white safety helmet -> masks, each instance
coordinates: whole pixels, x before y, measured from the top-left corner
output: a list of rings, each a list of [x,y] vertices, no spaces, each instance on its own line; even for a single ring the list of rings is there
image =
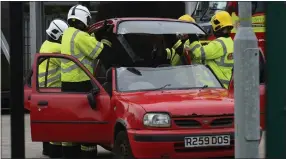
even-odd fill
[[[76,19],[80,21],[86,25],[84,26],[88,26],[91,19],[91,14],[89,10],[88,11],[87,7],[80,5],[76,5],[72,7],[71,7],[68,13],[68,18],[67,16],[68,21],[70,19]]]
[[[58,19],[53,20],[50,24],[49,27],[46,31],[46,32],[52,39],[57,40],[61,37],[65,29],[67,29],[69,27],[67,23],[62,20]]]

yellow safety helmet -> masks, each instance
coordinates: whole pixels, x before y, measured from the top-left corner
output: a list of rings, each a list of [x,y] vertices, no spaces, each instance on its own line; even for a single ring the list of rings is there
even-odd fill
[[[195,21],[190,15],[186,14],[182,16],[178,19],[180,20],[188,22],[190,22],[197,23]]]
[[[213,30],[214,31],[216,32],[217,31],[225,27],[232,27],[233,29],[233,24],[232,19],[229,13],[225,11],[221,11],[217,12],[211,19],[211,22]]]

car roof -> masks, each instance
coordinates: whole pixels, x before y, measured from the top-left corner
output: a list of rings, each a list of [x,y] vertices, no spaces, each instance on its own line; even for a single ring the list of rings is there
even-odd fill
[[[113,29],[113,33],[116,33],[118,28],[117,26],[120,22],[125,21],[133,21],[148,20],[153,21],[151,20],[158,21],[165,21],[178,22],[193,23],[191,22],[187,22],[176,19],[168,18],[158,18],[140,17],[125,17],[121,18],[113,18],[100,21],[93,24],[89,26],[88,31],[90,33],[91,33],[100,28],[103,27],[105,22],[109,25],[114,25]],[[201,26],[195,23],[192,24],[196,25],[199,28],[206,34],[204,29],[201,28]]]

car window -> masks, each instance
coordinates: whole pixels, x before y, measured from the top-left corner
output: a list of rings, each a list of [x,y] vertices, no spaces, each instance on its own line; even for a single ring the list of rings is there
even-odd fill
[[[55,92],[63,92],[63,84],[61,78],[62,77],[61,70],[62,70],[66,69],[62,67],[61,63],[64,62],[69,64],[70,68],[80,67],[76,64],[76,63],[69,59],[68,59],[61,57],[53,57],[45,56],[41,58],[40,57],[37,63],[37,69],[38,71],[36,75],[37,77],[37,90],[40,92],[50,92],[48,93]],[[73,87],[74,89],[74,85],[70,85],[72,84],[70,83],[65,84],[65,92],[88,92],[96,85],[91,82],[92,80],[89,76],[87,81],[91,81],[90,85],[86,84],[86,88],[78,88],[81,90],[69,89],[68,91],[66,90],[67,86],[69,87]],[[69,76],[70,80],[74,80],[79,79],[75,76]],[[80,70],[84,71],[81,67]],[[88,76],[86,73],[85,74]]]
[[[124,21],[119,24],[118,29],[118,34],[142,33],[143,34],[184,34],[205,34],[203,30],[198,27],[194,24],[185,22],[165,21],[145,20],[138,20],[136,21]]]
[[[181,66],[165,67],[151,68],[141,67],[131,68],[121,67],[116,69],[117,90],[123,92],[134,91],[151,90],[162,89],[162,90],[166,89],[170,90],[183,89],[187,89],[200,88],[205,86],[213,88],[222,88],[222,87],[218,80],[206,66],[202,65],[183,65]]]
[[[102,64],[100,60],[97,60],[94,68],[94,76],[96,79],[100,84],[104,84],[107,80],[106,79],[106,73],[107,71],[103,64]]]

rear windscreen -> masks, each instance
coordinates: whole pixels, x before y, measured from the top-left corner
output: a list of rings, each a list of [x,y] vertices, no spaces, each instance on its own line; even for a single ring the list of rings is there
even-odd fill
[[[205,34],[203,30],[194,24],[192,23],[183,22],[167,21],[160,21],[143,20],[139,21],[125,21],[120,23],[118,27],[118,33],[116,34],[128,34],[132,33],[143,34],[200,34],[204,35]]]

